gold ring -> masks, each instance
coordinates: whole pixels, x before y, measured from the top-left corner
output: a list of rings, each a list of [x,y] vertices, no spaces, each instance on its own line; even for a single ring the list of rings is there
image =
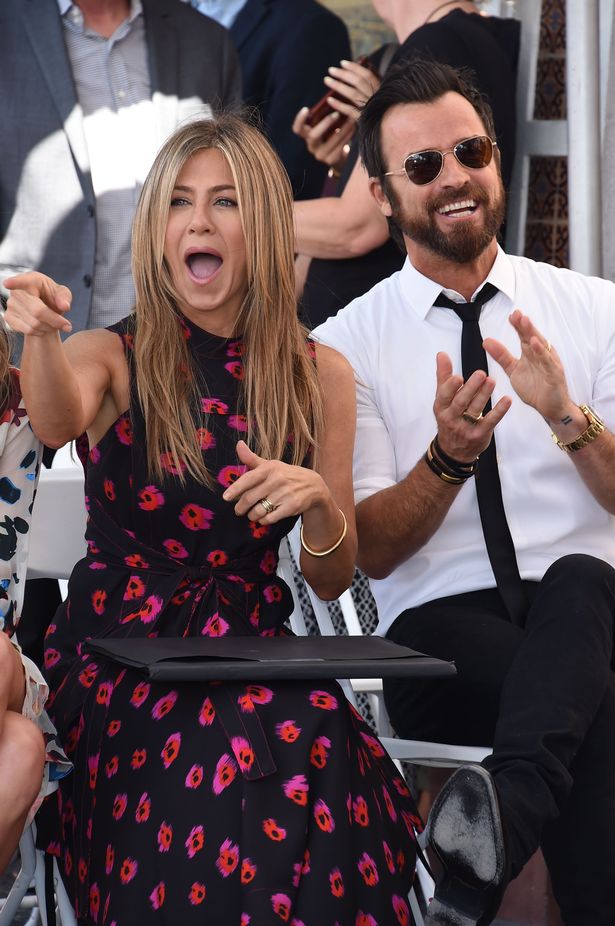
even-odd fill
[[[260,504],[262,505],[266,512],[268,514],[272,513],[278,507],[272,503],[266,496],[260,500]]]
[[[466,411],[461,415],[462,419],[470,424],[475,425],[483,418],[482,412],[477,416],[472,415]]]

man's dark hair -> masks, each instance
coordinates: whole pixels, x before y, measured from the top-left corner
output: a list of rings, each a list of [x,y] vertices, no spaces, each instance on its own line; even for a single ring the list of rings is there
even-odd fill
[[[378,89],[364,106],[359,122],[359,152],[369,176],[382,180],[386,167],[383,163],[381,143],[381,125],[386,112],[395,105],[410,103],[432,103],[451,91],[457,93],[469,101],[482,121],[488,135],[495,141],[495,131],[491,107],[473,82],[473,71],[465,68],[457,69],[429,58],[417,55],[391,69]],[[402,165],[391,165],[396,168]]]

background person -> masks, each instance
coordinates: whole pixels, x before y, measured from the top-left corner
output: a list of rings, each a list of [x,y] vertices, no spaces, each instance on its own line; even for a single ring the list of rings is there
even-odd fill
[[[135,222],[133,249],[137,298],[135,315],[106,330],[83,332],[62,344],[58,331],[69,328],[67,290],[36,273],[10,281],[9,323],[25,335],[22,379],[33,422],[43,440],[57,446],[87,430],[90,446],[85,488],[89,500],[88,555],[72,571],[68,596],[47,635],[46,668],[53,699],[52,710],[76,769],[61,787],[63,871],[79,920],[96,920],[101,910],[120,926],[133,922],[135,909],[146,924],[174,917],[185,923],[299,921],[308,926],[354,922],[359,914],[380,922],[410,916],[405,900],[414,872],[413,802],[394,766],[334,682],[149,684],[137,673],[90,657],[82,648],[87,637],[280,635],[293,606],[289,589],[275,575],[279,542],[301,514],[304,542],[300,569],[322,598],[335,598],[352,580],[356,544],[350,481],[355,402],[352,374],[344,359],[327,348],[313,352],[297,320],[293,283],[291,191],[284,170],[262,135],[233,116],[186,125],[163,146],[144,186]]]

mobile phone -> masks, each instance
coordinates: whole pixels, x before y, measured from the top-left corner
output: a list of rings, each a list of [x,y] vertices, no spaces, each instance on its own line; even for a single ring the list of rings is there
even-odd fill
[[[305,122],[308,126],[312,127],[316,125],[326,116],[335,111],[328,101],[329,96],[338,99],[343,99],[340,94],[332,90],[328,90],[319,101],[310,108],[306,117]],[[339,112],[339,117],[335,124],[326,131],[322,138],[323,141],[328,140],[338,127],[340,127],[347,121],[348,117]],[[356,59],[356,63],[375,72],[368,55],[361,55]]]

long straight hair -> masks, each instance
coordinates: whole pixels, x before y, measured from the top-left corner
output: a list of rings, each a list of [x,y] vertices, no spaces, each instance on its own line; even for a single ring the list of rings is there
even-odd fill
[[[291,462],[299,464],[316,444],[322,428],[322,396],[305,329],[298,321],[294,285],[292,193],[288,177],[274,151],[259,131],[236,115],[226,114],[213,119],[194,121],[179,129],[163,145],[142,188],[133,228],[132,257],[136,296],[134,323],[134,350],[137,394],[146,422],[146,452],[151,474],[164,479],[161,455],[167,453],[180,480],[185,468],[192,476],[210,482],[197,436],[199,387],[203,377],[193,367],[188,346],[178,319],[178,297],[164,254],[165,233],[173,190],[182,167],[196,153],[205,149],[218,149],[226,158],[234,180],[246,246],[248,287],[236,321],[234,336],[242,336],[244,376],[240,389],[240,407],[247,420],[247,441],[255,452],[268,459],[280,459],[288,449]]]

